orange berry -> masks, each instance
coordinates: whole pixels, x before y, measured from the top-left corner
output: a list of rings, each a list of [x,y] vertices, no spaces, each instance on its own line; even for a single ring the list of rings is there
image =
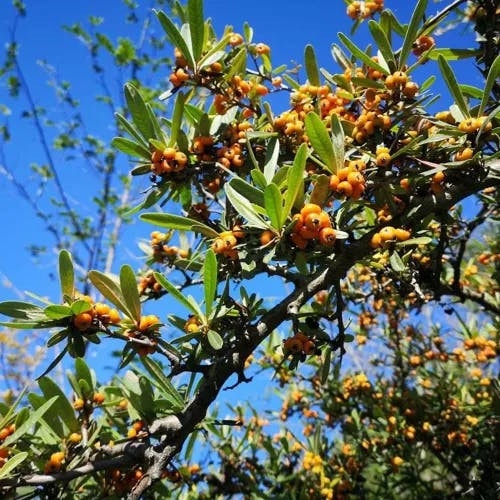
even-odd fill
[[[396,228],[398,229],[395,229],[395,236],[398,241],[405,241],[409,239],[411,235],[412,234],[408,231],[400,228]]]
[[[109,321],[114,324],[120,323],[121,319],[117,310],[115,309],[111,309],[109,312],[108,317],[109,315]]]
[[[391,160],[391,156],[390,154],[386,152],[382,152],[381,154],[377,153],[376,161],[376,165],[380,167],[386,167],[390,165]]]
[[[62,462],[63,461],[65,456],[64,452],[60,451],[61,452],[56,452],[51,455],[49,461],[51,465],[58,467],[60,467]]]
[[[285,340],[283,346],[285,353],[289,354],[290,353],[294,354],[297,353],[302,352],[303,348],[303,342],[297,338],[296,337],[292,337]]]
[[[308,203],[301,209],[300,214],[304,217],[305,217],[309,214],[313,214],[313,213],[317,214],[321,213],[322,210],[320,206],[316,204],[310,203]]]
[[[291,238],[293,242],[298,248],[302,250],[306,248],[308,243],[306,239],[305,239],[298,233],[293,233],[291,234]]]
[[[325,227],[320,230],[319,235],[319,240],[322,245],[327,246],[331,246],[335,243],[336,237],[336,233],[334,229],[330,227]]]
[[[82,435],[78,433],[72,433],[69,437],[69,441],[76,444],[80,442],[82,438]]]
[[[103,403],[105,399],[105,397],[102,393],[96,392],[98,393],[94,393],[93,398],[93,402],[99,405]]]
[[[267,245],[276,238],[276,236],[273,232],[269,230],[266,230],[261,233],[260,238],[260,243],[263,247]]]
[[[467,147],[460,151],[455,154],[455,161],[463,161],[471,159],[473,156],[474,152],[471,148]]]
[[[350,172],[347,177],[347,182],[349,182],[353,187],[359,184],[364,184],[365,180],[363,176],[360,172]]]
[[[270,52],[270,47],[267,45],[263,43],[258,43],[255,47],[256,53],[260,55],[263,54],[269,54]]]
[[[375,233],[372,237],[370,243],[371,248],[375,249],[380,247],[382,244],[382,239],[379,233]]]
[[[395,228],[391,226],[387,226],[383,228],[382,228],[379,233],[380,237],[383,242],[395,239]]]
[[[443,171],[439,171],[435,173],[432,178],[432,182],[438,184],[444,181],[445,179],[445,175]]]
[[[238,33],[232,33],[229,39],[229,45],[233,46],[234,47],[242,44],[244,40],[242,35]]]
[[[73,323],[76,328],[80,331],[85,331],[91,326],[93,319],[92,315],[88,312],[84,312],[77,315],[73,318]]]
[[[79,398],[77,398],[73,403],[73,408],[76,410],[80,410],[84,407],[85,403],[83,399]]]
[[[159,318],[155,315],[145,315],[147,316],[142,316],[139,323],[138,328],[139,331],[143,332],[149,328],[160,323],[160,322]]]
[[[351,196],[353,191],[353,188],[351,184],[347,181],[343,181],[341,182],[340,182],[337,188],[337,193],[338,193],[347,197]]]
[[[330,176],[329,185],[330,190],[332,191],[336,191],[339,183],[340,181],[339,177],[336,175],[334,174]]]
[[[312,353],[314,353],[315,347],[314,341],[308,340],[303,344],[303,350],[304,354],[308,355]]]

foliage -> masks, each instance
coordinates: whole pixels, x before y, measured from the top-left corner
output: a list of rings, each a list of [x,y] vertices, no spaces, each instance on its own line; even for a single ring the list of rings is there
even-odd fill
[[[110,146],[134,158],[133,177],[150,176],[150,187],[141,203],[127,212],[154,226],[150,242],[141,244],[147,265],[138,272],[125,263],[116,275],[90,262],[83,294],[75,272],[75,257],[64,248],[59,254],[60,298],[36,304],[20,301],[1,302],[0,312],[11,319],[0,324],[10,328],[50,330],[47,348],[60,347],[51,364],[38,379],[39,388],[0,408],[1,486],[6,495],[32,494],[41,497],[105,496],[210,498],[240,494],[249,498],[347,498],[352,497],[451,498],[458,494],[493,498],[498,487],[497,444],[491,430],[498,422],[499,389],[492,372],[498,349],[498,242],[493,238],[498,210],[495,199],[499,176],[498,78],[500,58],[490,58],[495,5],[479,1],[463,14],[454,1],[433,17],[426,17],[427,0],[418,1],[409,24],[402,24],[382,2],[348,2],[347,14],[355,19],[353,33],[365,19],[378,51],[358,47],[352,37],[340,33],[331,51],[341,70],[319,68],[312,45],[304,48],[306,83],[301,84],[295,70],[273,66],[271,47],[254,39],[249,25],[239,34],[229,27],[219,36],[204,17],[202,0],[191,0],[170,12],[154,11],[174,52],[169,88],[151,92],[141,87],[139,73],[124,85],[125,108],[116,114],[118,134]],[[232,418],[220,418],[212,404],[223,391],[266,375],[272,375],[282,408],[266,410],[253,403],[231,408]],[[452,29],[463,18],[485,36],[476,50],[436,47],[435,32],[448,18]],[[84,356],[112,338],[121,342],[120,375],[103,385]],[[454,103],[448,109],[431,115],[433,76],[418,84],[413,78],[423,68],[440,74]],[[484,89],[461,85],[452,65],[457,55],[475,58],[485,79]],[[67,354],[75,360],[67,375],[73,393],[68,397],[48,374]],[[135,48],[122,38],[114,49],[115,65],[134,64]],[[255,292],[263,279],[285,284],[278,302]],[[143,313],[156,300],[184,312],[167,316],[169,327],[156,315]],[[290,108],[279,113],[273,106],[273,93],[290,95]],[[107,38],[95,35],[101,47],[108,48]],[[156,102],[173,103],[169,114]],[[90,296],[100,292],[102,303]]]

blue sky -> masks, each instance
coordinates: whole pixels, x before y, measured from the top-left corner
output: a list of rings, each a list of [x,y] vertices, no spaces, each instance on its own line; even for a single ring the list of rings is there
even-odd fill
[[[104,17],[104,23],[100,28],[113,40],[124,35],[135,41],[139,40],[138,26],[124,23],[126,10],[121,0],[71,0],[51,0],[44,2],[26,0],[28,16],[20,20],[17,27],[16,38],[20,45],[19,58],[36,102],[46,107],[55,118],[61,115],[52,89],[47,84],[48,76],[36,61],[43,59],[56,68],[61,78],[71,82],[73,95],[82,102],[82,112],[93,133],[109,141],[112,137],[110,112],[94,101],[97,87],[95,77],[91,72],[88,52],[74,36],[63,30],[61,26],[81,22],[85,24],[90,15]],[[334,73],[337,69],[330,54],[331,43],[336,41],[337,32],[349,33],[352,22],[345,14],[345,5],[342,1],[312,0],[308,2],[277,0],[268,1],[256,0],[241,8],[232,0],[205,0],[205,14],[212,18],[216,31],[221,34],[226,23],[232,25],[235,31],[241,31],[246,20],[254,29],[254,40],[266,43],[272,47],[272,59],[275,66],[293,61],[302,63],[304,47],[309,42],[315,47],[319,65]],[[0,219],[4,232],[0,249],[0,280],[4,282],[0,289],[0,301],[18,298],[17,290],[29,290],[58,299],[58,286],[49,274],[56,269],[56,254],[50,251],[52,241],[21,197],[3,174],[0,178]],[[31,123],[19,116],[24,106],[21,100],[12,100],[7,94],[4,80],[0,80],[0,102],[11,108],[11,116],[0,118],[2,123],[7,119],[13,139],[4,146],[6,162],[31,192],[36,179],[30,171],[29,164],[44,161],[36,132]],[[90,179],[92,173],[85,165],[75,162],[69,169],[58,163],[66,193],[74,206],[85,214],[88,210],[88,201],[93,194]],[[152,226],[136,222],[127,228],[121,243],[121,261],[134,264],[134,256],[139,254],[136,245],[138,238],[148,236]],[[3,43],[9,41],[14,11],[5,0],[0,10],[0,37]],[[467,46],[464,40],[471,39],[471,35],[460,28],[437,39],[438,46]],[[387,0],[386,5],[404,22],[408,21],[415,3]],[[35,263],[26,248],[34,242],[49,246],[48,256]],[[353,38],[362,47],[369,43],[365,24]],[[461,71],[459,75],[475,85],[482,86],[477,73]],[[117,79],[109,82],[118,100],[121,84]],[[431,3],[427,13],[433,14],[447,2]],[[139,2],[142,12],[146,12],[155,2]],[[148,180],[135,180],[137,191],[147,186]],[[446,96],[436,109],[445,109],[451,101]],[[452,62],[454,68],[465,68],[470,63]],[[125,171],[129,160],[122,155],[120,162]],[[447,94],[438,77],[437,91]],[[428,76],[430,68],[424,67],[420,73]],[[167,77],[169,68],[165,68],[163,78]],[[417,72],[414,80],[421,81]],[[156,22],[154,29],[161,30]],[[9,280],[13,286],[5,286]]]

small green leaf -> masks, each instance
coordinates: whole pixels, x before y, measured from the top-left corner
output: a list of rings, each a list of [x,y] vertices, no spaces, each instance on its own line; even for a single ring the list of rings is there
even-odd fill
[[[188,0],[187,9],[190,29],[192,50],[195,61],[198,61],[202,53],[204,46],[204,27],[203,0]]]
[[[184,406],[184,402],[178,391],[175,388],[169,378],[165,375],[163,370],[156,361],[149,357],[142,357],[141,360],[144,366],[159,389],[164,397],[172,404],[175,410],[181,410]]]
[[[305,48],[305,52],[304,56],[305,60],[305,66],[307,77],[310,83],[315,86],[320,86],[320,77],[316,57],[314,49],[312,45],[308,44]]]
[[[326,383],[330,371],[331,363],[331,356],[332,352],[331,347],[327,346],[324,352],[324,356],[321,368],[321,383],[324,384]]]
[[[162,227],[184,231],[191,231],[198,232],[210,238],[214,238],[218,236],[218,233],[208,226],[196,220],[181,216],[163,213],[146,213],[140,215],[140,219],[152,224]]]
[[[227,198],[240,215],[246,219],[249,226],[265,229],[269,229],[269,224],[265,221],[261,217],[249,201],[249,200],[240,194],[232,187],[231,182],[225,185],[225,190]]]
[[[119,113],[115,113],[115,116],[120,126],[126,131],[140,144],[145,147],[147,147],[147,142],[142,136],[135,126],[127,120],[124,116]]]
[[[325,125],[319,116],[313,112],[309,112],[305,118],[305,129],[314,150],[330,172],[335,174],[335,168],[336,160],[331,138]]]
[[[216,331],[212,330],[208,330],[207,334],[207,338],[210,345],[214,350],[220,350],[223,346],[223,340],[221,336]]]
[[[271,225],[279,232],[284,222],[283,218],[283,214],[282,197],[279,188],[275,184],[271,183],[266,186],[264,193],[265,206],[266,212],[271,222]]]
[[[182,305],[192,312],[196,316],[203,321],[204,317],[199,318],[199,309],[192,304],[162,273],[154,272],[153,274],[157,282],[174,298]]]
[[[71,404],[58,384],[49,378],[43,377],[38,380],[38,384],[46,399],[48,399],[57,395],[58,399],[51,410],[56,410],[58,415],[70,431],[74,431],[78,430],[79,426],[78,420],[76,419],[74,410]]]
[[[126,138],[120,137],[115,137],[111,143],[113,147],[126,154],[135,157],[143,158],[149,160],[151,159],[151,153],[145,146],[134,141]]]
[[[457,81],[454,73],[450,66],[446,60],[443,56],[439,56],[438,60],[438,64],[446,84],[452,96],[463,115],[467,118],[470,117],[470,114],[467,103],[462,92],[461,91]]]
[[[52,406],[58,398],[58,395],[51,398],[40,407],[30,414],[30,417],[20,426],[16,429],[14,433],[9,436],[3,441],[2,446],[7,447],[14,443],[35,425]]]
[[[44,317],[43,309],[36,305],[24,302],[18,301],[8,301],[0,303],[0,313],[13,318],[29,320],[31,319],[42,318]]]
[[[51,319],[57,320],[72,316],[73,314],[72,310],[70,306],[60,305],[52,305],[45,307],[44,312],[47,317]]]
[[[71,311],[73,315],[77,315],[84,312],[89,311],[92,307],[90,303],[84,300],[77,300],[71,304]]]
[[[28,452],[19,452],[11,457],[0,469],[0,479],[8,477],[9,473],[22,463],[28,456]]]
[[[67,250],[62,250],[59,254],[59,276],[61,288],[62,296],[73,297],[74,289],[74,270],[71,255]]]
[[[478,112],[478,116],[482,116],[489,100],[491,91],[495,83],[498,79],[500,75],[500,55],[497,56],[491,66],[486,80],[483,96]]]
[[[164,12],[160,11],[155,11],[156,14],[165,32],[173,45],[179,49],[182,54],[186,59],[190,67],[195,68],[196,64],[193,55],[181,33],[172,21],[166,16]]]
[[[396,61],[394,57],[394,52],[388,39],[385,33],[377,22],[373,20],[369,20],[368,24],[370,31],[382,55],[386,61],[389,65],[389,69],[393,72],[396,71]]]
[[[405,65],[414,43],[417,37],[419,27],[424,18],[425,12],[427,6],[428,0],[419,0],[413,12],[412,17],[408,26],[399,56],[399,70],[403,71]]]
[[[176,145],[180,129],[181,129],[182,120],[184,107],[185,97],[182,92],[178,92],[174,108],[171,127],[171,135],[170,140],[168,145],[172,147]]]
[[[263,192],[259,189],[250,184],[240,177],[234,177],[230,182],[231,186],[240,194],[250,201],[251,203],[263,208],[264,206],[264,196]],[[267,183],[268,182],[264,181],[264,188]],[[261,171],[255,171],[260,173],[262,175]]]
[[[303,192],[305,167],[308,155],[308,148],[306,144],[302,144],[297,151],[294,160],[293,165],[288,172],[287,179],[287,189],[285,195],[285,201],[283,211],[283,217],[285,221],[294,206],[295,201],[301,192]]]
[[[387,75],[389,74],[388,70],[373,60],[366,52],[362,50],[353,43],[347,36],[342,33],[338,33],[338,37],[342,42],[350,51],[356,58],[363,62],[368,66],[373,68],[381,72],[382,74]]]
[[[88,275],[91,282],[102,294],[106,298],[121,311],[127,316],[132,319],[134,317],[133,313],[129,310],[126,302],[122,294],[120,286],[116,279],[97,270],[91,270]]]
[[[416,245],[427,245],[431,243],[432,242],[432,238],[424,236],[420,237],[417,237],[409,239],[405,241],[401,241],[397,243],[396,244],[397,247],[403,246]]]
[[[202,273],[203,277],[205,301],[206,315],[209,316],[212,310],[214,300],[216,295],[218,278],[217,275],[217,261],[216,256],[212,249],[209,249],[205,255],[205,260],[203,264],[203,269]]]
[[[94,392],[95,382],[94,378],[91,371],[86,363],[84,358],[75,358],[75,373],[77,381],[84,381],[88,388],[88,393]]]
[[[345,136],[343,127],[341,122],[337,114],[332,114],[331,119],[331,131],[332,143],[334,155],[334,160],[335,174],[344,166],[345,148]]]
[[[480,50],[474,49],[467,49],[445,48],[434,48],[428,53],[428,58],[432,60],[437,60],[441,56],[445,57],[446,60],[457,60],[466,58],[475,57],[481,54]]]
[[[266,162],[264,166],[263,172],[267,183],[270,183],[272,180],[278,165],[278,161],[280,149],[280,145],[279,140],[274,136],[269,142],[266,153]]]
[[[154,129],[150,121],[145,102],[137,88],[129,82],[124,87],[124,93],[128,109],[130,112],[134,124],[146,141],[150,138],[154,137]],[[137,146],[142,147],[139,143]]]
[[[391,254],[390,258],[390,262],[392,269],[396,272],[404,272],[406,268],[398,253],[395,251]]]
[[[141,306],[136,277],[134,272],[129,265],[123,265],[120,270],[120,286],[123,297],[128,309],[132,314],[131,320],[132,319],[139,323],[141,316]]]

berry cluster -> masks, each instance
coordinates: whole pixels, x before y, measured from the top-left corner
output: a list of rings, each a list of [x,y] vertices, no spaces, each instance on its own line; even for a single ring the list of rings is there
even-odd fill
[[[329,186],[331,191],[333,191],[343,197],[350,198],[354,200],[358,200],[365,190],[365,179],[362,173],[366,167],[366,164],[361,160],[353,160],[348,163],[347,167],[340,169],[337,173],[330,176]]]
[[[117,310],[115,309],[111,309],[109,305],[103,303],[99,303],[92,304],[92,299],[88,296],[81,295],[76,298],[83,300],[93,305],[90,309],[86,311],[76,315],[71,319],[74,327],[81,332],[89,332],[94,333],[111,324],[116,324],[120,323],[121,319]]]
[[[184,331],[189,334],[199,333],[200,331],[200,325],[201,325],[198,319],[194,315],[190,315],[184,326]]]
[[[366,19],[373,16],[377,12],[382,11],[384,7],[384,0],[374,0],[370,1],[354,1],[348,5],[346,12],[349,17],[354,20]]]
[[[47,474],[52,474],[57,472],[61,470],[63,461],[65,457],[65,453],[61,451],[53,453],[52,454],[49,459],[46,463],[44,467],[44,472]]]
[[[186,154],[171,147],[167,147],[162,151],[158,150],[154,150],[151,156],[151,170],[154,174],[159,175],[182,172],[185,169],[188,162],[188,158]]]
[[[158,331],[160,324],[159,318],[155,315],[146,315],[141,317],[140,321],[135,330],[130,330],[125,334],[131,339],[136,339],[142,341],[148,341],[150,345],[145,345],[136,342],[132,342],[132,348],[141,356],[145,356],[154,353],[156,350]]]
[[[405,241],[409,239],[411,234],[408,230],[403,229],[399,228],[395,228],[391,226],[384,226],[380,231],[376,233],[372,236],[370,244],[372,248],[385,248],[389,243],[397,241]]]
[[[211,246],[211,247],[216,254],[220,254],[232,260],[238,259],[238,252],[235,248],[238,243],[238,240],[244,238],[244,234],[239,226],[235,226],[234,230],[228,231],[223,231],[214,241]]]
[[[316,350],[315,349],[315,343],[311,339],[301,332],[297,332],[294,336],[284,340],[283,345],[283,349],[286,355],[293,354],[299,354],[301,353],[305,355],[314,354]]]
[[[167,244],[170,238],[168,234],[162,233],[158,231],[153,231],[151,234],[151,247],[153,251],[153,257],[155,262],[166,263],[171,263],[178,258],[186,258],[188,255],[188,251],[184,249],[181,249],[176,246],[170,246]]]
[[[291,239],[296,246],[301,249],[305,249],[310,241],[318,240],[321,245],[329,247],[335,243],[336,237],[336,232],[332,227],[329,215],[321,209],[319,205],[309,203],[302,208],[299,214],[295,214],[293,218],[295,222],[292,230]]]

